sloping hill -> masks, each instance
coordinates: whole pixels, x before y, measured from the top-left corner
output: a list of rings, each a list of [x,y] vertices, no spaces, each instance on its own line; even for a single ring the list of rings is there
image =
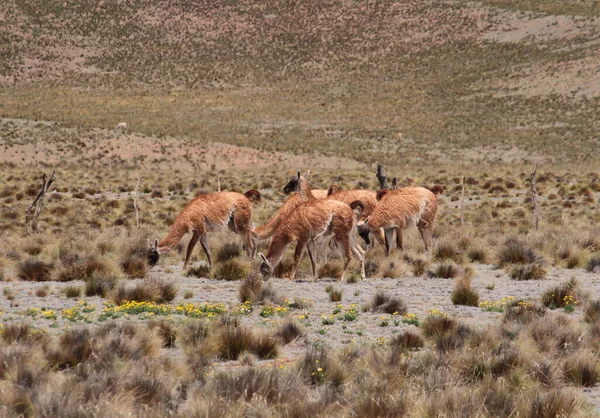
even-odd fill
[[[89,127],[110,127],[125,119],[134,130],[151,135],[171,135],[293,153],[312,152],[391,164],[403,163],[478,162],[593,161],[599,135],[600,37],[597,2],[513,1],[489,0],[483,4],[460,1],[267,1],[107,1],[9,0],[0,7],[0,116],[57,121]]]

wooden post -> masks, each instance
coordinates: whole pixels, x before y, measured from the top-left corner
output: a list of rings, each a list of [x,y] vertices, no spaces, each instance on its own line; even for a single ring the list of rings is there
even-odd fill
[[[535,178],[538,166],[537,162],[531,176],[531,184],[532,198],[534,213],[534,230],[538,230],[539,221],[538,202],[538,196],[536,188]]]
[[[384,166],[381,164],[377,164],[377,169],[376,176],[378,180],[380,188],[381,189],[388,189],[389,187]]]
[[[464,205],[465,185],[465,181],[466,179],[463,175],[462,182],[461,200],[460,203],[460,217],[461,225],[464,225]]]
[[[220,181],[221,179],[221,175],[219,175],[217,179],[217,192],[221,192],[221,185]]]
[[[136,213],[136,225],[139,230],[140,225],[139,220],[139,210],[137,202],[138,192],[139,187],[141,179],[141,177],[139,177],[136,186],[134,196],[134,206]]]
[[[31,210],[35,207],[32,224],[32,232],[37,233],[37,223],[39,215],[43,207],[44,198],[46,193],[54,180],[55,172],[53,171],[49,179],[46,182],[46,176],[47,175],[43,174],[43,181],[42,186],[35,199],[32,203],[27,210],[26,215],[26,228],[28,228]]]

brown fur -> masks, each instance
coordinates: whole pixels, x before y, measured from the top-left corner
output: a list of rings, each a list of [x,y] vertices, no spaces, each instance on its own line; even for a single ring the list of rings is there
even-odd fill
[[[298,192],[293,192],[295,184],[298,180],[298,177],[293,177],[284,189],[284,193],[291,194],[283,203],[272,218],[265,224],[253,229],[253,236],[259,240],[266,240],[273,236],[276,230],[283,220],[290,216],[290,215],[297,206],[301,204],[303,200]],[[311,199],[323,199],[327,197],[327,190],[318,189],[309,191]]]
[[[255,202],[259,202],[261,199],[261,195],[259,191],[255,189],[250,189],[244,193],[244,196],[248,198],[250,201]]]
[[[349,204],[356,201],[360,201],[364,207],[360,216],[361,220],[371,215],[372,211],[377,207],[378,203],[377,197],[379,192],[368,190],[350,190],[346,191],[342,190],[336,185],[332,184],[329,189],[328,199],[337,200]],[[380,244],[384,246],[384,238],[383,231],[381,230],[374,233],[375,237]]]
[[[167,253],[177,246],[183,236],[189,232],[193,234],[188,246],[184,267],[187,267],[193,248],[199,240],[208,259],[209,265],[212,266],[211,254],[207,238],[207,233],[216,228],[226,226],[234,232],[242,236],[248,256],[252,256],[255,248],[252,241],[251,232],[252,207],[251,200],[242,194],[233,192],[216,192],[199,196],[187,204],[174,221],[167,236],[158,243],[157,250],[159,254]]]
[[[391,248],[391,239],[394,228],[397,232],[397,244],[400,249],[403,249],[402,234],[402,230],[414,223],[418,228],[424,243],[426,252],[431,249],[432,245],[433,226],[438,207],[438,203],[436,195],[431,191],[422,187],[405,187],[397,190],[388,191],[382,198],[379,204],[368,219],[366,223],[371,232],[383,227],[385,232],[387,241],[386,246],[386,253],[389,255]]]
[[[314,280],[318,276],[316,263],[315,240],[321,236],[332,234],[335,242],[341,250],[345,260],[341,280],[343,279],[353,252],[361,263],[361,277],[365,278],[364,271],[364,251],[356,244],[353,233],[356,221],[355,211],[346,204],[335,200],[315,198],[306,179],[298,174],[297,181],[293,186],[298,193],[298,197],[302,203],[293,208],[276,229],[265,257],[261,254],[263,261],[262,270],[268,269],[271,273],[280,261],[287,246],[294,241],[297,241],[293,265],[290,280],[294,279],[298,263],[307,248],[311,262]]]

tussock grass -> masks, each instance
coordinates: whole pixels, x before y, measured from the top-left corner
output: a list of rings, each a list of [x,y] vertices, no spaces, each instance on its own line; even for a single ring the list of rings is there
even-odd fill
[[[398,297],[394,297],[382,291],[378,291],[373,297],[370,301],[364,304],[362,308],[363,312],[369,311],[377,313],[382,313],[404,315],[407,311],[407,307],[405,303],[402,299]]]
[[[330,260],[319,266],[318,276],[322,278],[329,278],[340,279],[342,272],[342,267],[343,267],[341,262],[336,260]]]
[[[522,264],[541,263],[543,260],[533,249],[517,239],[508,239],[505,243],[499,250],[498,253],[499,267],[502,267],[508,264]]]
[[[210,267],[206,264],[199,264],[195,266],[189,266],[186,272],[186,276],[189,277],[194,277],[203,278],[210,277]]]
[[[118,304],[122,304],[128,301],[145,301],[157,303],[163,303],[171,301],[177,296],[177,289],[174,283],[160,279],[154,278],[152,279],[148,279],[133,286],[122,284],[116,289],[112,296],[112,300]]]
[[[587,387],[592,387],[600,381],[600,364],[596,358],[594,357],[592,353],[581,353],[571,357],[567,358],[564,367],[564,377],[570,382],[578,386]]]
[[[239,257],[241,254],[241,246],[237,243],[226,243],[218,249],[216,253],[215,258],[217,262],[224,262],[231,259]]]
[[[342,300],[343,290],[337,288],[332,285],[325,286],[325,290],[328,295],[331,302],[339,302]]]
[[[81,296],[82,292],[82,287],[77,285],[68,285],[63,288],[62,291],[68,299],[69,298],[76,298]]]
[[[453,304],[457,305],[474,306],[478,306],[479,302],[479,293],[473,288],[470,276],[463,276],[456,279],[454,287],[451,294],[451,299]]]
[[[238,300],[242,303],[246,302],[263,304],[269,301],[277,305],[282,305],[283,303],[282,297],[274,290],[271,284],[265,284],[262,279],[259,273],[256,271],[252,273],[241,282],[238,288]]]
[[[290,318],[286,318],[278,324],[276,333],[274,334],[282,340],[284,344],[288,344],[294,341],[299,338],[303,337],[305,334],[299,324],[295,320]]]
[[[547,290],[542,294],[541,299],[544,306],[552,308],[562,308],[569,304],[569,297],[571,301],[577,301],[576,297],[576,293],[578,286],[578,281],[573,278],[560,285]]]
[[[226,261],[219,263],[215,266],[214,271],[210,274],[213,279],[229,281],[239,281],[247,277],[250,272],[250,265],[247,261],[238,259],[237,258],[233,258]]]
[[[459,266],[452,262],[445,262],[438,264],[434,270],[429,272],[431,277],[443,278],[447,279],[454,278],[460,275],[462,270]]]
[[[510,277],[515,280],[521,281],[526,280],[539,280],[544,279],[547,275],[547,271],[541,264],[535,263],[529,263],[531,264],[519,265],[515,266],[511,269],[510,273]]]
[[[29,259],[19,264],[17,272],[17,276],[20,280],[27,281],[41,282],[42,281],[50,281],[53,267],[53,265],[36,259]]]

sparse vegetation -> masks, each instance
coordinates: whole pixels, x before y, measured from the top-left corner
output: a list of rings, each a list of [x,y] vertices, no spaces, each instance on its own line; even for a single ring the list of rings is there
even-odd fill
[[[0,7],[0,168],[0,277],[4,299],[0,314],[0,406],[5,416],[171,416],[374,417],[379,416],[588,418],[599,412],[590,389],[599,384],[600,304],[596,300],[600,267],[600,157],[597,152],[599,108],[597,36],[599,9],[594,1],[486,0],[480,2],[266,2],[100,2],[9,0]],[[181,269],[191,232],[153,267],[148,255],[155,238],[165,237],[176,216],[193,198],[217,191],[261,190],[262,200],[253,202],[253,225],[263,225],[286,199],[281,190],[292,170],[311,168],[310,183],[321,190],[335,183],[341,190],[376,190],[375,163],[384,163],[391,188],[442,185],[431,254],[425,253],[417,229],[403,230],[403,247],[387,258],[378,239],[365,254],[367,281],[363,283],[353,260],[345,283],[335,283],[325,295],[326,278],[339,279],[342,267],[340,247],[331,248],[326,237],[315,242],[321,282],[310,283],[311,267],[306,255],[298,265],[297,282],[289,282],[294,243],[267,283],[258,276],[258,258],[249,259],[233,231],[241,227],[235,213],[225,212],[210,227],[214,266],[210,272],[199,242],[186,269]],[[39,190],[43,173],[57,176],[46,196],[37,234],[26,232],[23,217]],[[530,174],[536,163],[540,224],[533,226]],[[265,252],[267,240],[256,243]]]

